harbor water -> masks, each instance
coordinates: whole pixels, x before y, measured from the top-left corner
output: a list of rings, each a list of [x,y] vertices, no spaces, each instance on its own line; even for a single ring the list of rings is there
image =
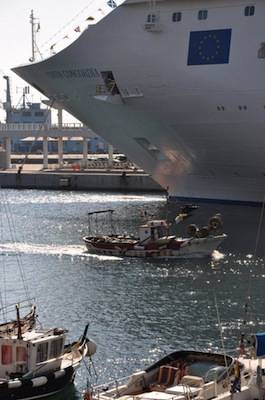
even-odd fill
[[[82,333],[86,323],[90,321],[89,336],[98,344],[97,352],[94,358],[94,366],[98,376],[97,383],[119,378],[146,367],[167,353],[182,348],[221,350],[220,329],[217,316],[219,312],[226,351],[236,349],[245,318],[250,318],[252,332],[265,330],[264,301],[265,268],[262,256],[253,256],[258,227],[255,220],[252,231],[247,231],[253,242],[253,252],[241,247],[227,250],[229,246],[220,249],[211,259],[177,260],[125,259],[87,254],[82,238],[88,231],[87,212],[114,208],[114,226],[119,232],[136,233],[136,228],[142,221],[145,211],[156,218],[175,214],[175,205],[166,206],[165,198],[160,196],[122,195],[96,193],[20,190],[1,190],[1,236],[0,243],[1,265],[1,302],[10,304],[25,298],[23,283],[28,287],[31,297],[36,298],[39,319],[45,327],[65,327],[69,329],[69,338],[74,340]],[[55,399],[81,399],[79,392],[85,388],[88,372],[83,365],[76,376],[76,388],[69,388]],[[89,227],[100,233],[109,233],[110,225],[106,217],[101,216]],[[210,217],[207,205],[200,207],[200,213]],[[247,317],[244,312],[246,301],[250,304]],[[244,233],[239,228],[234,230],[238,238]]]

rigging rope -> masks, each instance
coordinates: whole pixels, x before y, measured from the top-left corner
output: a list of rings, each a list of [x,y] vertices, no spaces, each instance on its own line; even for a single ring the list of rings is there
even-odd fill
[[[5,257],[6,256],[2,255],[2,259],[3,279],[3,288],[4,298],[3,300],[2,292],[2,290],[0,294],[0,298],[2,310],[3,317],[3,321],[7,321],[7,310],[5,310],[6,300],[6,268]],[[2,203],[1,206],[1,236],[3,239],[3,216]]]
[[[256,256],[259,243],[261,234],[261,230],[264,216],[265,204],[265,194],[264,196],[262,206],[261,214],[260,215],[258,228],[256,238],[254,254],[254,260]]]
[[[4,198],[4,200],[3,204],[7,220],[10,233],[11,237],[13,243],[16,244],[17,242],[15,239],[15,233],[14,235],[15,229],[15,225],[13,220],[12,215],[8,201],[6,197],[6,194],[3,194]],[[24,288],[25,293],[27,299],[30,299],[28,286],[26,280],[21,259],[21,255],[20,257],[18,250],[15,254],[15,255],[19,269],[20,274]]]
[[[227,377],[228,383],[230,383],[229,376],[229,369],[227,361],[227,356],[224,343],[224,339],[222,330],[222,326],[220,318],[219,310],[217,300],[216,294],[214,291],[214,298],[216,311],[218,324],[220,333],[220,336],[221,344],[224,356],[226,370],[227,372]]]
[[[42,44],[39,48],[41,49],[45,48],[43,47],[54,41],[54,39],[73,23],[84,11],[90,7],[92,3],[99,1],[97,0],[91,0],[87,6],[86,6],[79,12],[70,20],[64,25],[54,34]]]
[[[250,306],[251,294],[250,295],[251,287],[251,274],[252,272],[250,268],[248,276],[248,283],[246,295],[246,300],[244,306],[244,316],[243,325],[245,328],[247,324],[251,318],[250,310]],[[264,195],[261,212],[260,214],[257,232],[254,250],[253,259],[254,261],[256,258],[257,252],[260,240],[262,224],[263,223],[265,208],[265,195]]]
[[[91,0],[88,4],[69,21],[65,24],[54,34],[42,44],[39,48],[39,53],[41,53],[40,50],[43,49],[42,53],[51,52],[51,54],[55,54],[54,47],[61,43],[66,39],[70,39],[70,42],[74,41],[76,37],[71,37],[72,32],[74,34],[83,32],[86,29],[92,24],[99,22],[102,18],[109,14],[112,10],[124,3],[125,0],[117,0],[111,4],[106,0],[99,2],[99,0]],[[74,28],[71,28],[71,32],[68,28],[75,21],[90,7],[94,7],[90,11],[90,15],[84,20],[79,22],[79,25]],[[58,35],[62,35],[62,37],[57,39]],[[50,47],[46,47],[44,50],[45,45]],[[88,21],[93,21],[92,23]]]

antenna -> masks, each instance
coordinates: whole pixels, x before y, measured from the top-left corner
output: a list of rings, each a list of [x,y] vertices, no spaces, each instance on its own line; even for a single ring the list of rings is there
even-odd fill
[[[10,121],[12,107],[11,98],[10,81],[10,80],[9,76],[4,75],[3,77],[6,81],[6,101],[4,104],[4,108],[6,112],[6,123],[9,123]]]
[[[22,103],[24,110],[26,107],[26,95],[30,93],[30,89],[29,86],[27,86],[23,88],[23,93],[22,97],[23,99]]]
[[[37,45],[36,40],[36,34],[39,32],[40,28],[40,24],[39,20],[35,17],[34,16],[34,12],[32,9],[30,15],[31,33],[32,51],[32,55],[29,60],[31,62],[35,62],[36,60],[36,55],[38,52],[41,58],[42,58],[42,56]]]
[[[35,62],[35,52],[36,54],[35,47],[35,31],[34,26],[35,24],[34,19],[35,21],[34,14],[33,10],[31,10],[30,18],[31,28],[31,32],[32,48],[32,57],[30,59],[31,62]]]

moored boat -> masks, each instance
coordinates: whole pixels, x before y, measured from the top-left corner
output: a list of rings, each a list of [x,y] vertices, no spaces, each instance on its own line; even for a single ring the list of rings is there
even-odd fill
[[[7,296],[12,296],[7,291],[5,279],[5,263],[4,258],[0,264],[2,268],[1,306],[0,311],[1,316],[0,329],[0,400],[27,400],[44,398],[61,391],[74,381],[76,371],[85,357],[93,355],[97,349],[95,343],[87,338],[88,324],[79,339],[70,344],[66,343],[67,337],[67,329],[55,327],[45,329],[40,323],[36,311],[35,301],[29,295],[29,291],[23,269],[23,263],[20,257],[19,251],[17,251],[16,258],[23,286],[24,301],[17,299],[17,304],[7,304]],[[13,242],[17,243],[13,229],[16,225],[12,219],[12,213],[4,193],[2,193],[3,199],[1,205],[4,209]],[[18,279],[14,280],[18,287]]]
[[[73,382],[76,371],[84,357],[93,355],[96,350],[95,343],[87,338],[88,325],[86,326],[83,334],[79,340],[69,345],[65,345],[67,330],[59,328],[46,329],[40,328],[30,328],[22,330],[21,321],[19,315],[19,307],[17,304],[17,317],[16,332],[11,330],[9,333],[0,333],[0,400],[25,400],[41,398],[57,393],[64,389],[69,383]]]
[[[264,399],[265,391],[265,378],[264,374],[265,360],[265,333],[254,335],[248,341],[250,347],[242,352],[242,346],[240,355],[230,356],[225,353],[217,353],[186,350],[173,352],[144,370],[136,372],[120,381],[116,380],[93,388],[92,385],[84,394],[84,399],[111,400],[184,400],[245,400]]]

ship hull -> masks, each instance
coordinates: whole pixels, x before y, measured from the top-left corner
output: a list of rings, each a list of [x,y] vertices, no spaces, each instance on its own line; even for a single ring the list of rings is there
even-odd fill
[[[257,2],[257,14],[251,18],[244,17],[244,8],[248,3],[235,0],[230,8],[223,0],[205,1],[203,7],[211,11],[211,18],[201,23],[195,17],[202,5],[198,2],[175,1],[160,1],[159,8],[162,28],[160,32],[148,32],[144,27],[148,10],[145,2],[132,1],[120,7],[93,27],[88,28],[75,43],[56,55],[42,62],[14,69],[23,78],[62,106],[129,157],[133,161],[147,172],[172,195],[182,199],[261,204],[264,198],[265,168],[264,156],[265,144],[265,85],[262,78],[265,61],[257,57],[259,43],[263,28],[261,15],[265,15],[265,6],[261,1]],[[210,65],[188,65],[189,39],[191,32],[216,29],[227,28],[232,32],[229,63]],[[172,22],[172,11],[186,9],[186,24],[179,25]],[[107,89],[103,71],[111,71],[118,89],[115,93]]]
[[[70,367],[65,371],[65,375],[56,379],[53,379],[52,373],[45,385],[39,386],[34,387],[31,380],[25,380],[21,386],[16,388],[12,389],[2,383],[0,389],[0,399],[7,400],[30,400],[44,398],[49,397],[64,390],[67,386],[74,381],[75,373],[74,368]]]

